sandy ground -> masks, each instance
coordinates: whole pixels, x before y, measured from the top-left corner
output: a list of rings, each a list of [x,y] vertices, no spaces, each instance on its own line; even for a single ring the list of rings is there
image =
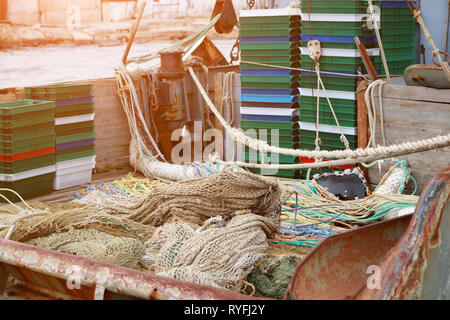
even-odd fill
[[[6,24],[0,24],[0,49],[17,49],[23,47],[33,47],[47,45],[69,45],[94,44],[102,46],[108,46],[119,45],[127,42],[133,25],[134,21],[109,22],[105,22],[92,25],[88,25],[76,30],[71,30],[65,27],[45,27],[37,25],[33,26],[26,26]],[[179,40],[184,38],[188,35],[201,30],[208,22],[210,18],[202,17],[188,17],[188,18],[164,20],[146,19],[142,20],[135,38],[135,43],[144,43],[149,41],[166,40]],[[239,34],[236,28],[231,34],[223,35],[217,34],[213,28],[207,35],[210,39],[236,39]]]
[[[126,21],[103,23],[85,26],[79,30],[73,31],[63,27],[24,26],[5,24],[0,24],[0,90],[7,88],[48,84],[52,83],[110,77],[114,76],[114,67],[119,65],[129,37],[134,21]],[[190,18],[163,20],[146,19],[142,20],[129,55],[131,57],[156,52],[183,38],[204,28],[209,23],[209,18]],[[230,34],[225,35],[217,34],[213,28],[207,35],[212,40],[228,60],[230,50],[239,34],[237,28]]]
[[[121,64],[122,55],[125,50],[126,44],[110,45],[100,45],[96,44],[80,45],[69,44],[65,45],[54,45],[50,44],[37,47],[24,47],[0,50],[0,90],[7,88],[43,85],[61,82],[113,77],[115,68]],[[177,42],[173,40],[152,40],[133,44],[129,57],[134,57],[159,51]],[[228,61],[229,53],[234,43],[233,39],[212,40]]]

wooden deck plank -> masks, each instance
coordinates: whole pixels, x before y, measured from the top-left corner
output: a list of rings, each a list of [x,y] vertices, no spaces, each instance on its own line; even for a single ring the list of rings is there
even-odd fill
[[[383,97],[386,98],[398,99],[402,100],[421,101],[436,102],[441,103],[450,104],[450,90],[444,89],[438,89],[421,87],[400,85],[386,85],[383,89]],[[377,89],[374,95],[378,100],[378,91]]]
[[[418,87],[414,87],[391,85],[386,85],[383,91],[383,100],[384,128],[387,145],[397,144],[425,139],[440,135],[446,135],[450,133],[450,90],[442,90]],[[437,171],[450,165],[450,147],[413,154],[399,158],[407,161],[412,176],[416,179],[419,193],[425,185],[434,175]],[[377,184],[389,167],[384,163],[380,174],[376,165],[369,170],[370,181]],[[381,131],[380,112],[377,96],[375,99],[377,115],[377,127],[376,142],[381,144]],[[408,190],[413,190],[413,181],[406,186]]]

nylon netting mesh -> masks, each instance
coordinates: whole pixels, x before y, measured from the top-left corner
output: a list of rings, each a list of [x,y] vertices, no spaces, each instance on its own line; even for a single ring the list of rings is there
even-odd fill
[[[280,198],[283,190],[277,180],[248,173],[228,170],[203,178],[154,187],[147,195],[108,195],[98,192],[92,192],[85,197],[72,203],[55,205],[39,203],[29,203],[35,210],[31,212],[23,206],[3,206],[0,210],[0,225],[8,225],[13,227],[0,230],[0,238],[10,233],[10,239],[133,268],[147,270],[166,277],[237,291],[241,290],[243,281],[253,269],[256,262],[266,255],[269,247],[267,237],[279,227],[280,217]]]

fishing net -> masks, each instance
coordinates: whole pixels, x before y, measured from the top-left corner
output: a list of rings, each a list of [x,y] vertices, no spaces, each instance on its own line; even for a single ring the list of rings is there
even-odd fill
[[[153,238],[146,243],[147,253],[141,262],[150,267],[155,266],[157,275],[163,276],[185,281],[236,291],[240,291],[243,281],[250,272],[257,261],[266,254],[269,247],[266,237],[276,230],[279,224],[279,215],[274,213],[264,216],[249,213],[233,217],[224,227],[211,227],[194,229],[192,224],[181,221],[167,224],[157,229]]]
[[[96,229],[88,228],[86,229],[70,229],[69,231],[61,233],[54,233],[47,236],[30,240],[28,243],[37,246],[89,258],[135,269],[139,269],[139,261],[145,250],[144,246],[138,239],[125,237],[117,237],[105,232],[101,232]]]
[[[65,204],[46,204],[38,202],[34,202],[29,204],[34,210],[27,209],[24,205],[8,205],[0,207],[0,225],[9,226],[0,231],[0,237],[8,237],[9,239],[63,252],[127,267],[139,269],[139,261],[145,251],[143,243],[153,235],[155,228],[150,226],[146,226],[127,219],[120,219],[110,215],[97,213],[95,208],[73,203]]]
[[[94,192],[74,202],[95,205],[101,213],[120,215],[134,221],[144,224],[158,227],[175,218],[198,225],[202,225],[204,221],[211,217],[218,216],[230,216],[237,212],[244,212],[249,210],[254,213],[278,210],[280,197],[282,192],[280,184],[276,180],[256,175],[246,172],[235,172],[231,170],[226,171],[203,178],[180,182],[153,188],[149,195],[120,195],[108,196],[102,193]]]
[[[221,173],[198,179],[149,188],[149,194],[117,194],[109,195],[99,191],[90,192],[81,199],[68,204],[53,205],[38,203],[5,206],[0,209],[0,225],[10,226],[0,230],[0,237],[6,236],[10,239],[64,252],[133,268],[142,268],[155,271],[158,275],[240,292],[243,282],[257,261],[266,254],[269,247],[267,239],[280,225],[280,198],[283,190],[277,180],[248,173],[227,170]]]
[[[267,255],[263,257],[256,263],[255,267],[246,280],[253,285],[255,289],[254,296],[267,297],[277,299],[281,299],[286,291],[290,282],[295,269],[301,260],[301,257],[296,255],[287,255],[276,257]],[[250,293],[249,288],[246,293]]]

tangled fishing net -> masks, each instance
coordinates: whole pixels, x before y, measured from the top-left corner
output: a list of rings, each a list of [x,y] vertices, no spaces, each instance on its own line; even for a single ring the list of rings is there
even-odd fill
[[[252,269],[254,264],[262,257],[266,255],[268,248],[267,236],[274,232],[277,228],[279,221],[276,213],[272,213],[266,216],[257,215],[249,213],[233,217],[224,227],[201,229],[194,229],[190,224],[180,221],[164,225],[157,230],[153,238],[146,243],[147,253],[142,262],[150,266],[155,265],[159,269],[155,274],[176,279],[235,291],[239,291],[246,277]]]
[[[0,225],[10,226],[0,231],[0,237],[8,237],[9,239],[128,267],[153,271],[158,275],[235,291],[240,291],[245,280],[259,259],[266,255],[269,248],[268,238],[280,225],[280,198],[283,190],[277,180],[248,173],[227,170],[220,173],[199,179],[165,185],[152,186],[147,194],[125,194],[121,193],[109,195],[99,191],[90,192],[80,199],[68,204],[48,205],[37,203],[30,205],[12,205],[3,207],[0,211]]]
[[[85,197],[75,202],[93,205],[97,207],[99,212],[121,216],[140,223],[158,227],[175,218],[201,226],[205,220],[215,216],[230,216],[236,213],[250,211],[254,213],[261,213],[278,210],[279,202],[282,191],[280,185],[276,180],[256,175],[246,172],[235,172],[231,170],[227,170],[207,177],[180,182],[153,188],[149,195],[136,195],[126,196],[120,195],[110,196],[100,193],[93,192]]]
[[[0,225],[8,227],[0,231],[0,237],[6,237],[13,240],[80,256],[108,262],[122,266],[138,269],[140,259],[145,251],[143,243],[153,235],[155,228],[143,225],[127,219],[120,219],[110,215],[97,213],[95,208],[78,204],[46,204],[38,202],[30,203],[32,210],[22,205],[1,206],[0,211]]]

